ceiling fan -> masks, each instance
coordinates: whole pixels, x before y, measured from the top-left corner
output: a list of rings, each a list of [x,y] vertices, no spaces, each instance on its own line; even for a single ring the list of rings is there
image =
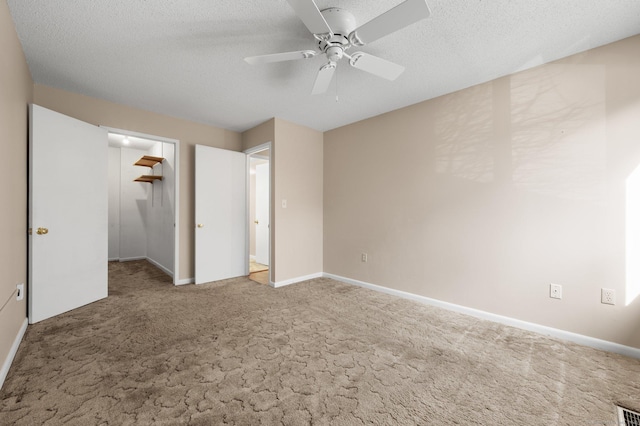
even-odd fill
[[[354,15],[344,9],[332,7],[320,11],[313,0],[287,0],[290,5],[317,40],[319,50],[305,50],[248,57],[244,60],[250,64],[260,64],[310,58],[325,54],[328,62],[320,68],[312,90],[312,94],[321,94],[327,91],[339,61],[346,56],[351,66],[389,80],[393,81],[404,71],[404,67],[373,55],[362,52],[346,53],[351,47],[359,47],[374,41],[430,16],[431,12],[425,0],[407,0],[357,28]]]

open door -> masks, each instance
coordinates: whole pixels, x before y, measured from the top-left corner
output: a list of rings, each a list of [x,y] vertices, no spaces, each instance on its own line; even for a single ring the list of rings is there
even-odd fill
[[[242,153],[200,145],[195,146],[195,283],[198,284],[247,275],[248,267],[246,256],[246,155]]]
[[[108,192],[107,157],[107,131],[95,126],[35,105],[30,105],[29,162],[29,289],[28,293],[29,309],[29,323],[34,323],[107,297],[108,292],[107,249],[108,239],[107,196]]]

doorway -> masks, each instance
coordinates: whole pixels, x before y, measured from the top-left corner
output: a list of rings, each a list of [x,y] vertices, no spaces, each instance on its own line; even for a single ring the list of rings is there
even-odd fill
[[[154,136],[107,128],[109,145],[109,208],[108,257],[110,261],[126,261],[144,259],[172,277],[175,285],[178,278],[177,243],[178,239],[177,215],[178,207],[177,188],[178,141]]]
[[[248,181],[248,200],[249,212],[248,216],[249,242],[248,246],[249,268],[249,279],[261,284],[270,285],[270,266],[271,262],[270,255],[270,187],[271,175],[270,171],[271,147],[269,142],[247,151]]]

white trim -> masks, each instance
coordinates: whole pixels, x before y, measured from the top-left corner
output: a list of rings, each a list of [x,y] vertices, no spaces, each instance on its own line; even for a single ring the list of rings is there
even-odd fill
[[[250,170],[250,160],[251,156],[258,152],[264,151],[268,149],[270,154],[268,158],[269,162],[269,237],[268,245],[269,253],[269,260],[268,281],[270,286],[278,288],[273,281],[273,260],[274,254],[272,249],[271,242],[274,241],[273,230],[274,229],[273,222],[275,215],[272,215],[272,207],[273,209],[272,196],[274,193],[274,181],[273,177],[274,169],[273,154],[274,154],[272,142],[269,141],[243,151],[247,157],[247,177],[249,176]],[[246,213],[246,221],[247,225],[246,238],[246,249],[247,255],[250,255],[250,226],[249,221],[250,211],[249,198],[250,194],[249,187],[249,178],[247,178],[246,187],[247,206]],[[249,275],[249,265],[247,264],[246,274]]]
[[[149,259],[145,256],[141,256],[137,257],[133,257],[123,258],[116,259],[120,262],[124,262],[141,260],[145,260]]]
[[[180,252],[179,248],[180,236],[179,230],[180,192],[180,140],[137,132],[105,126],[99,126],[110,132],[128,136],[137,137],[167,143],[171,143],[175,145],[174,154],[174,237],[174,263],[173,267],[174,271],[169,275],[173,277],[173,284],[178,286],[179,268],[179,256]]]
[[[7,376],[20,344],[22,340],[27,329],[29,319],[25,318],[21,327],[16,336],[8,354],[0,370],[0,388],[1,390]]]
[[[192,284],[196,281],[195,280],[194,278],[187,278],[185,279],[175,280],[175,285],[178,286]]]
[[[174,285],[180,285],[179,282],[180,238],[180,180],[180,140],[175,140],[174,159],[174,205],[174,250],[173,275],[173,281]]]
[[[292,279],[276,282],[269,281],[269,285],[274,288],[277,288],[297,283],[317,278],[321,278],[325,275],[321,272],[305,276],[293,278]]]
[[[271,141],[269,141],[256,146],[252,148],[247,149],[243,151],[245,154],[250,155],[266,150],[271,148]],[[263,157],[266,159],[270,158],[271,156],[268,157],[264,156],[260,156],[261,158]]]
[[[174,276],[171,270],[154,260],[145,256],[140,257],[120,258],[109,259],[109,261],[129,262],[130,261],[145,260],[147,261],[174,279]],[[175,284],[176,279],[173,283]]]
[[[578,344],[635,358],[640,359],[640,349],[619,344],[563,330],[553,328],[512,318],[491,313],[422,296],[369,283],[340,276],[328,273],[323,273],[324,277],[361,287],[438,307],[498,323],[573,342]]]
[[[173,143],[174,144],[179,142],[179,140],[143,133],[122,129],[110,127],[108,126],[100,125],[101,128],[106,129],[110,133],[115,133],[121,135],[130,136],[145,139],[147,139],[159,142]]]
[[[160,269],[164,272],[169,276],[173,278],[173,274],[172,271],[159,263],[156,261],[148,257],[145,259],[150,263],[156,267]]]
[[[255,263],[255,255],[249,255],[249,257],[250,261],[254,261]]]
[[[119,261],[119,258],[117,257],[115,258],[110,258],[109,257],[108,262]]]

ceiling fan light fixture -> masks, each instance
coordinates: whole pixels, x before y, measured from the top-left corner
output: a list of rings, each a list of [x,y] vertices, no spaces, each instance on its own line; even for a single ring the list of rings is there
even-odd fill
[[[326,49],[326,55],[329,61],[334,63],[339,61],[343,56],[344,52],[342,48],[337,46],[332,46]]]
[[[357,52],[350,55],[345,52],[353,46],[362,46],[406,27],[430,16],[431,12],[425,0],[405,0],[395,7],[385,12],[362,25],[357,26],[355,18],[349,11],[336,7],[331,7],[320,11],[314,0],[287,0],[309,31],[317,40],[318,51],[307,51],[289,52],[257,56],[245,58],[246,63],[254,64],[304,59],[319,55],[325,55],[329,63],[320,68],[311,94],[325,93],[335,72],[337,63],[344,57],[348,58],[351,66],[376,76],[393,81],[404,71],[404,67],[373,55],[362,52]]]

